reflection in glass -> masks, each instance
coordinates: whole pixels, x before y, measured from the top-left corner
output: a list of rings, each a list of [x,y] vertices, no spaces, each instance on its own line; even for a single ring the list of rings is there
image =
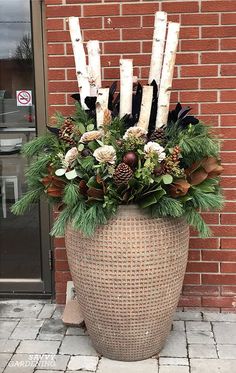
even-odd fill
[[[1,195],[0,218],[0,279],[19,278],[41,278],[40,257],[40,239],[39,216],[39,206],[35,205],[32,211],[21,217],[16,217],[11,214],[10,207],[25,191],[25,162],[20,153],[22,145],[33,137],[35,133],[34,88],[34,74],[30,9],[30,0],[0,0],[0,120],[0,191]],[[31,99],[23,101],[24,97],[16,95],[20,91],[28,91]],[[19,97],[23,97],[20,101]]]

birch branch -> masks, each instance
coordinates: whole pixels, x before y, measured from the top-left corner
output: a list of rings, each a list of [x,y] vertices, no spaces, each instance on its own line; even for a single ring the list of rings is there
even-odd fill
[[[171,22],[168,27],[168,31],[164,59],[162,72],[161,77],[160,88],[158,100],[158,105],[156,123],[156,128],[160,128],[167,123],[169,109],[170,99],[171,90],[175,64],[176,54],[178,43],[180,24]]]
[[[98,94],[96,104],[96,114],[97,128],[99,128],[103,127],[104,117],[104,112],[108,107],[109,92],[109,88],[99,88],[98,90]]]
[[[158,88],[160,84],[160,82],[162,65],[163,59],[165,39],[166,34],[167,20],[167,13],[165,12],[156,12],[155,14],[154,31],[153,36],[152,51],[150,68],[149,77],[149,81],[148,79],[149,84],[154,80],[156,81]]]
[[[89,66],[88,70],[89,74],[90,92],[90,96],[97,96],[98,90],[101,86],[101,65],[100,52],[99,41],[95,40],[92,40],[87,43],[88,56]]]
[[[139,120],[137,126],[142,128],[147,131],[148,131],[149,122],[152,104],[153,90],[153,86],[144,85],[143,88],[142,98],[140,115]]]
[[[85,103],[85,98],[90,95],[90,86],[88,78],[88,73],[86,63],[86,57],[83,45],[81,31],[78,17],[69,17],[69,26],[70,34],[75,62],[76,74],[79,90],[80,92],[81,104],[84,109],[88,109]]]
[[[127,114],[131,114],[132,112],[132,104],[133,82],[133,60],[131,59],[120,59],[120,118]]]

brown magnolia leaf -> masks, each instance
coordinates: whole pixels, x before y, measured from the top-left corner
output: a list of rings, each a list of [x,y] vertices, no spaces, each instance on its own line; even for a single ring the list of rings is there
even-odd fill
[[[41,179],[41,183],[45,186],[46,186],[46,187],[50,185],[52,181],[52,176],[50,175],[49,175],[45,176],[45,177]]]
[[[201,164],[204,169],[207,173],[209,173],[215,170],[218,166],[219,165],[217,159],[213,157],[207,157],[209,158],[205,158],[202,162],[202,164]]]
[[[182,196],[186,195],[191,185],[184,179],[179,179],[171,184],[169,188],[170,193],[172,197],[175,197]]]
[[[54,197],[61,197],[63,193],[63,189],[54,187],[50,187],[46,189],[48,190],[46,191],[49,196]]]
[[[188,177],[188,181],[193,185],[197,185],[201,183],[208,177],[208,173],[203,169],[200,169],[194,172]]]
[[[90,197],[97,199],[103,199],[104,195],[104,194],[103,190],[92,187],[90,187],[87,191],[87,195]]]
[[[79,183],[79,190],[82,195],[87,196],[87,193],[88,187],[85,181],[83,180],[82,179]]]
[[[53,186],[55,186],[59,188],[64,188],[64,187],[66,183],[65,181],[60,178],[56,176],[52,176],[52,182]]]
[[[208,178],[212,178],[217,177],[223,172],[224,168],[220,165],[218,165],[213,171],[208,173]]]

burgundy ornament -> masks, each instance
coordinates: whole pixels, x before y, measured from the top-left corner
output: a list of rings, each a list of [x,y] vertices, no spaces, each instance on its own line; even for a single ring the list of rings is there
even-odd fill
[[[128,165],[132,168],[135,168],[137,166],[138,162],[138,158],[135,152],[131,151],[127,153],[123,156],[123,162]]]

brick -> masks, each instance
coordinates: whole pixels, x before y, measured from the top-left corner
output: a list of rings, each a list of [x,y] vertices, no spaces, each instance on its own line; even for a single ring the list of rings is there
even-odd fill
[[[53,242],[54,246],[57,248],[64,248],[65,246],[65,238],[63,237],[54,237]]]
[[[49,91],[52,92],[74,92],[78,90],[78,86],[76,81],[72,82],[68,81],[56,81],[54,82],[50,82],[48,83]]]
[[[199,273],[207,272],[205,273],[212,272],[218,272],[218,265],[217,263],[213,263],[195,262],[188,262],[186,272],[201,272]]]
[[[208,40],[182,40],[181,43],[181,51],[199,51],[214,50],[218,50],[219,46],[219,42],[218,40],[214,40],[210,39]]]
[[[199,261],[200,259],[200,250],[189,250],[188,255],[188,260],[191,261]]]
[[[206,104],[201,104],[201,113],[204,114],[204,113],[207,114],[213,113],[211,114],[218,113],[235,113],[235,104],[233,103],[208,103]]]
[[[211,229],[213,233],[215,236],[224,237],[232,237],[236,236],[236,226],[212,226]],[[227,200],[227,194],[225,190],[225,193],[224,193]],[[233,196],[236,196],[236,192],[235,190]]]
[[[221,14],[221,23],[224,25],[230,24],[235,25],[236,21],[235,22],[236,17],[236,13],[224,13],[226,14]]]
[[[227,202],[227,200],[224,204],[223,212],[236,212],[236,202]],[[227,187],[228,184],[226,182],[226,185],[224,180],[227,178],[224,178],[222,183],[223,187]],[[229,187],[234,187],[235,185],[234,179],[233,181],[233,185],[231,184],[229,184]],[[232,178],[230,177],[228,178],[226,179],[229,180]]]
[[[236,263],[221,263],[220,268],[221,268],[221,272],[224,273],[236,273]]]
[[[180,28],[180,39],[195,39],[199,38],[199,28],[197,27],[183,27],[185,28]]]
[[[176,65],[188,65],[197,64],[198,62],[198,54],[196,53],[187,53],[185,54],[177,53],[176,58]]]
[[[228,0],[222,1],[224,0],[220,0],[216,1],[203,1],[202,4],[201,11],[204,12],[227,12],[236,11],[236,2],[233,0]]]
[[[224,249],[236,249],[236,238],[226,239],[228,238],[222,238],[221,241],[221,248]]]
[[[62,56],[58,57],[54,56],[48,58],[48,67],[55,67],[59,68],[62,67],[68,68],[69,67],[74,67],[74,58],[71,56]]]
[[[67,256],[66,251],[67,250],[63,249],[56,248],[54,252],[54,256],[56,260],[67,260]]]
[[[65,282],[56,282],[55,287],[56,294],[57,293],[66,293],[66,291],[67,283]],[[57,264],[56,262],[55,265]]]
[[[219,88],[217,89],[224,88],[235,88],[236,84],[236,79],[228,78],[201,78],[201,88],[208,88],[212,89]]]
[[[236,295],[236,286],[229,286],[225,285],[227,286],[222,286],[221,294],[224,296],[229,296]]]
[[[148,14],[152,14],[159,10],[159,6],[157,2],[151,2],[153,3],[148,3],[142,4],[138,3],[134,4],[122,4],[122,15],[136,15],[140,14],[141,15]]]
[[[236,140],[224,140],[222,144],[222,150],[228,151],[232,151],[235,150],[236,146]]]
[[[235,37],[236,35],[236,26],[227,26],[221,27],[223,26],[215,27],[211,26],[213,27],[202,27],[202,37],[205,38],[218,38],[231,37]]]
[[[141,26],[141,17],[137,17],[133,16],[131,17],[105,17],[104,22],[105,29],[106,28],[137,28]]]
[[[220,46],[222,50],[235,50],[236,46],[236,39],[228,38],[230,39],[225,38],[220,41]]]
[[[178,305],[180,307],[200,307],[201,305],[201,297],[199,296],[189,296],[181,295]]]
[[[221,101],[236,101],[236,91],[234,90],[230,91],[224,91],[220,92],[220,97]]]
[[[236,115],[221,115],[221,126],[235,126],[236,124]]]
[[[135,66],[150,66],[151,55],[137,54],[139,55],[132,54],[134,55],[127,55],[126,58],[132,58],[133,60],[134,67]]]
[[[120,34],[119,30],[109,30],[109,32],[106,30],[85,30],[84,33],[84,40],[88,41],[89,40],[94,40],[96,34],[96,39],[102,41],[115,40],[119,40],[120,38]]]
[[[56,272],[55,275],[55,281],[58,282],[64,282],[71,281],[71,277],[70,273],[66,271],[67,272],[63,271],[58,271],[60,272]]]
[[[111,55],[109,56],[101,56],[101,62],[103,67],[108,66],[106,67],[119,66],[119,59],[122,57],[118,55]]]
[[[233,175],[233,177],[236,173],[236,168],[235,166],[231,164],[232,165],[228,165],[224,164],[224,175]],[[228,198],[228,200],[231,200],[232,198],[236,198],[236,194],[232,192],[232,191],[231,189],[229,193],[225,190],[224,194],[226,198],[226,194]]]
[[[223,152],[222,154],[221,152],[221,159],[222,163],[236,163],[236,153]],[[235,185],[236,184],[232,185],[235,186]]]
[[[83,16],[87,17],[92,16],[106,16],[119,15],[120,11],[120,9],[119,4],[107,4],[105,5],[88,5],[83,7]]]
[[[190,238],[190,248],[195,249],[203,249],[201,248],[208,249],[215,249],[219,248],[220,243],[218,239],[216,238],[208,238],[204,239],[196,238]]]
[[[216,63],[235,63],[236,57],[236,52],[232,52],[232,51],[230,52],[214,52],[202,53],[201,60],[202,63],[204,64],[211,63],[209,64]]]
[[[206,212],[201,214],[203,218],[207,224],[219,224],[219,213],[212,213]]]
[[[198,115],[198,119],[203,121],[206,125],[209,125],[214,127],[215,125],[215,127],[219,126],[219,115]]]
[[[83,4],[82,3],[88,4],[86,3],[100,3],[103,1],[101,0],[79,0],[79,3]],[[78,0],[66,0],[66,3],[69,4],[78,4]]]
[[[63,55],[64,53],[64,44],[48,44],[47,49],[48,55]]]
[[[123,29],[122,32],[122,39],[125,40],[143,40],[152,39],[153,31],[151,28],[145,28],[139,29],[141,28],[138,28],[134,29]]]
[[[65,304],[66,296],[66,294],[64,293],[57,293],[56,296],[56,303],[59,304]]]
[[[203,296],[202,299],[202,306],[205,307],[231,307],[233,302],[235,302],[235,297],[213,297]]]
[[[48,31],[47,34],[47,38],[48,42],[70,42],[70,36],[68,31]]]
[[[104,79],[119,79],[120,75],[120,69],[118,68],[104,68]],[[134,68],[134,76],[138,76],[139,74],[139,72],[137,68]]]
[[[215,296],[219,295],[220,291],[220,287],[219,286],[207,285],[193,286],[195,285],[188,286],[190,285],[184,285],[183,290],[183,294],[186,295],[208,295]]]
[[[47,19],[45,23],[46,29],[47,30],[63,30],[64,28],[64,24],[63,19]]]
[[[85,18],[80,17],[79,21],[80,21],[81,30],[82,29],[97,29],[102,28],[102,19],[101,17]],[[67,26],[69,30],[68,23],[67,25]]]
[[[236,261],[236,251],[221,251],[223,250],[213,251],[214,250],[206,251],[204,250],[202,253],[202,259],[208,261]]]
[[[236,282],[236,275],[220,274],[203,274],[202,277],[202,283],[204,284],[208,284],[229,285],[234,285]]]
[[[62,2],[62,0],[45,0],[45,5],[60,5]]]
[[[215,25],[219,23],[219,14],[181,14],[181,25],[191,25],[189,26],[196,25]]]
[[[211,91],[195,91],[191,92],[180,92],[180,102],[190,102],[188,103],[197,102],[204,102],[217,101],[217,92]]]
[[[63,17],[78,16],[78,18],[81,14],[81,6],[77,5],[76,6],[66,5],[67,6],[61,5],[63,6],[56,6],[46,7],[46,17],[52,17],[54,18]]]
[[[112,54],[136,53],[140,53],[140,42],[113,42],[109,43],[105,43],[104,46],[104,53],[107,54],[111,53]]]
[[[231,76],[235,76],[236,74],[236,64],[234,65],[222,65],[221,68],[221,75]]]
[[[181,66],[181,76],[184,77],[191,77],[208,76],[206,77],[213,76],[217,76],[218,74],[218,66],[216,65],[206,65],[202,66],[198,65],[199,66],[194,65],[192,66]]]
[[[48,80],[65,80],[65,70],[61,69],[49,69],[48,72]]]
[[[200,284],[201,280],[200,274],[194,273],[187,273],[189,274],[185,274],[184,280],[184,284],[189,284],[187,285],[194,284]]]
[[[168,13],[190,13],[199,12],[199,6],[198,2],[194,1],[184,1],[176,3],[177,2],[171,2],[167,1],[169,2],[161,2],[162,8],[162,10],[167,12]]]
[[[198,89],[198,79],[173,79],[173,89],[182,90],[189,90]]]
[[[61,93],[58,93],[54,94],[50,93],[48,96],[48,101],[49,105],[56,105],[60,104],[62,105],[66,103],[65,98],[65,94]]]
[[[55,270],[58,271],[69,271],[69,266],[67,261],[66,260],[64,261],[56,261],[55,264]]]

